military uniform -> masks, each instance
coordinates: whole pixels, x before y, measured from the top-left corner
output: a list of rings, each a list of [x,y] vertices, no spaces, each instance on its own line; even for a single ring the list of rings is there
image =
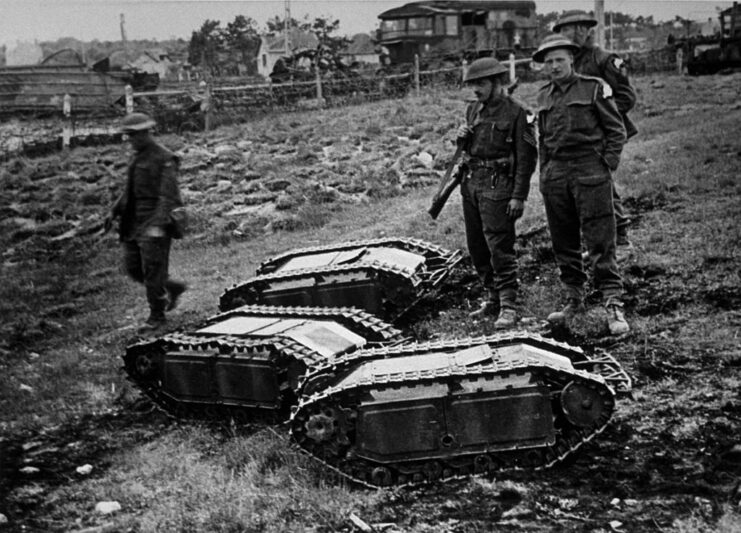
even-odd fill
[[[636,104],[636,95],[634,89],[630,85],[622,59],[616,54],[604,50],[593,44],[590,37],[586,37],[583,43],[579,44],[574,56],[573,68],[576,73],[588,76],[599,77],[606,81],[612,89],[617,108],[622,116],[628,139],[636,134],[637,129],[627,114]],[[583,10],[570,10],[563,13],[553,28],[553,32],[560,32],[565,28],[572,26],[586,28],[597,26],[597,19]],[[617,232],[617,244],[622,245],[628,245],[627,228],[629,224],[629,220],[625,215],[622,201],[613,182],[613,195]]]
[[[612,90],[616,106],[623,119],[628,139],[637,133],[636,127],[626,114],[634,108],[636,101],[636,94],[628,79],[623,61],[617,54],[606,51],[595,45],[589,44],[581,47],[580,51],[574,56],[574,69],[576,73],[601,78],[609,84]]]
[[[540,135],[540,189],[543,195],[556,260],[570,299],[583,300],[586,278],[581,253],[580,231],[583,236],[593,269],[595,286],[608,301],[618,299],[622,291],[622,281],[618,272],[615,249],[615,227],[611,172],[617,168],[626,136],[623,121],[612,97],[610,86],[598,78],[573,74],[560,82],[550,81],[538,91],[537,100]]]
[[[113,217],[120,216],[119,235],[122,242],[124,271],[134,280],[145,285],[150,312],[149,322],[164,322],[165,312],[185,287],[184,283],[170,279],[168,274],[171,239],[170,230],[170,214],[172,210],[183,205],[176,177],[178,159],[172,152],[152,141],[134,155],[129,165],[126,187],[112,209]],[[164,233],[159,236],[147,235],[150,228],[160,228]]]
[[[582,47],[580,52],[574,56],[574,68],[577,73],[589,76],[600,77],[608,83],[613,91],[616,106],[622,117],[628,139],[637,133],[636,127],[627,114],[636,104],[636,94],[629,82],[622,61],[617,54],[608,52],[595,45],[587,45]],[[613,182],[613,198],[616,222],[616,235],[618,244],[628,244],[627,229],[630,222],[625,213],[622,202],[616,187]]]
[[[470,103],[466,112],[467,122],[473,131],[466,141],[464,162],[468,170],[461,184],[461,190],[468,249],[474,266],[492,301],[498,300],[502,307],[514,308],[518,286],[516,256],[514,251],[515,237],[515,220],[507,215],[507,204],[512,199],[525,201],[528,195],[530,178],[537,164],[537,152],[534,129],[534,116],[528,114],[522,105],[506,95],[494,95],[487,101]]]

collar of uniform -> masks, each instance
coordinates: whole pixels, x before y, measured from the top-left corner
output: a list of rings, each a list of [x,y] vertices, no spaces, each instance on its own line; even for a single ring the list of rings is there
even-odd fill
[[[561,92],[565,92],[573,83],[575,83],[578,77],[573,71],[569,77],[562,81],[552,80],[550,91],[550,95],[557,90]]]
[[[500,92],[499,93],[493,94],[487,101],[483,103],[482,110],[493,110],[498,108],[504,103],[506,99],[505,95]]]
[[[154,148],[155,144],[154,140],[150,138],[149,142],[145,144],[138,150],[136,152],[137,155],[143,155],[149,152]]]

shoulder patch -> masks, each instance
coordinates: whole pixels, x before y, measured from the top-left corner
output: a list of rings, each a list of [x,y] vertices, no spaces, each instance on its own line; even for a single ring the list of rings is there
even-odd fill
[[[613,58],[613,65],[617,70],[621,70],[624,66],[625,62],[620,57],[617,57]]]
[[[525,115],[527,124],[532,124],[535,122],[536,116],[536,115],[531,112],[526,112],[526,114]]]
[[[611,86],[607,83],[604,81],[600,79],[599,81],[601,82],[602,89],[601,93],[603,98],[606,99],[613,97],[613,90]]]

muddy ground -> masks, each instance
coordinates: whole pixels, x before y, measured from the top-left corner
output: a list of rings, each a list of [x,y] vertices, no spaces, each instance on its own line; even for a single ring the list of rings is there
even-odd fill
[[[621,262],[626,282],[626,311],[633,330],[623,338],[607,338],[598,309],[568,330],[548,331],[542,320],[559,300],[557,277],[537,200],[520,228],[530,230],[518,243],[526,328],[590,349],[605,348],[624,365],[635,382],[632,397],[623,399],[610,426],[565,463],[543,472],[510,472],[494,479],[464,480],[433,486],[371,493],[349,486],[354,514],[378,531],[739,531],[741,495],[741,280],[740,259],[741,76],[697,78],[657,77],[636,80],[642,102],[635,115],[642,133],[628,144],[619,175],[629,213],[634,247]],[[109,267],[116,254],[115,241],[97,234],[105,207],[118,189],[127,154],[120,147],[108,146],[34,160],[19,159],[3,164],[1,178],[6,195],[0,204],[3,256],[0,424],[0,511],[8,521],[0,531],[63,531],[93,528],[97,531],[148,531],[147,515],[158,510],[156,500],[122,494],[123,511],[108,516],[93,512],[96,499],[106,499],[77,468],[90,463],[101,483],[130,482],[119,469],[121,455],[178,431],[179,424],[156,411],[112,369],[130,335],[136,288],[123,290]],[[362,236],[379,235],[383,222],[361,231],[347,214],[351,210],[372,212],[417,237],[450,245],[463,236],[452,206],[445,207],[448,219],[434,227],[421,219],[395,219],[402,210],[422,209],[444,164],[445,136],[455,125],[459,96],[446,94],[410,101],[279,117],[269,128],[262,123],[220,130],[210,135],[166,139],[183,155],[183,190],[196,215],[195,232],[180,259],[216,252],[211,282],[185,304],[178,326],[210,315],[198,305],[216,299],[210,288],[226,285],[225,276],[244,276],[221,252],[243,253],[249,244],[265,238],[288,243],[341,218],[345,234]],[[458,269],[437,296],[401,326],[418,339],[491,333],[491,325],[465,318],[480,293],[471,270]],[[294,509],[274,523],[239,521],[174,526],[160,523],[159,530],[300,531],[360,531],[344,512],[317,517]],[[263,428],[207,428],[218,443],[267,431]],[[68,352],[95,351],[83,367]],[[195,266],[188,266],[191,276],[204,273]],[[532,96],[532,87],[523,88],[523,99]],[[208,457],[212,443],[200,450]]]

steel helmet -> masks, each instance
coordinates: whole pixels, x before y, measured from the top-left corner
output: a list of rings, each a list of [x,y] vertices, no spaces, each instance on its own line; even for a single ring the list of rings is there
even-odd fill
[[[596,18],[584,11],[580,10],[570,10],[564,12],[555,23],[553,27],[553,32],[559,32],[563,26],[571,24],[583,25],[591,28],[599,24]]]
[[[504,74],[508,72],[508,68],[492,57],[486,57],[475,60],[471,63],[466,72],[464,78],[464,83],[483,78]]]
[[[151,117],[143,113],[132,113],[127,115],[122,119],[120,129],[121,133],[127,133],[148,130],[154,127],[156,123]]]
[[[553,34],[544,38],[540,45],[532,57],[532,60],[538,63],[543,63],[545,55],[549,51],[557,49],[565,49],[569,50],[574,54],[580,51],[580,47],[569,39],[559,34]]]

